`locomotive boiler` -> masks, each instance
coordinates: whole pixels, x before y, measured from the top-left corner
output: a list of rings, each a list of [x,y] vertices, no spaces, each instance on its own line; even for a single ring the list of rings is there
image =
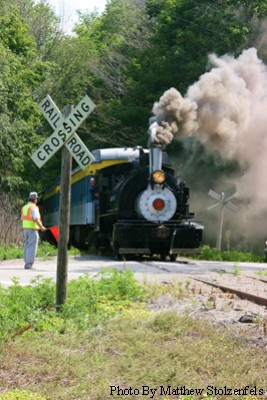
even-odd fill
[[[193,220],[193,215],[189,210],[189,188],[180,179],[176,178],[168,155],[162,146],[151,143],[147,150],[141,147],[101,149],[91,151],[95,159],[84,171],[77,167],[72,173],[71,188],[70,232],[69,244],[79,248],[86,249],[94,247],[98,250],[111,250],[115,256],[120,257],[149,256],[158,255],[163,259],[169,257],[173,261],[178,254],[197,252],[202,242],[202,236],[203,226]],[[43,192],[41,204],[40,203],[44,226],[50,227],[58,225],[60,193],[60,184],[58,180],[54,185]]]

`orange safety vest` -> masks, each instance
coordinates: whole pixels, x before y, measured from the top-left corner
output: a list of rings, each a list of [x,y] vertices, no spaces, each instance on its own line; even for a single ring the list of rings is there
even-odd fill
[[[29,229],[38,230],[40,229],[38,225],[34,220],[32,216],[32,211],[36,206],[39,212],[39,209],[37,205],[31,202],[29,203],[22,207],[22,225],[23,229]]]

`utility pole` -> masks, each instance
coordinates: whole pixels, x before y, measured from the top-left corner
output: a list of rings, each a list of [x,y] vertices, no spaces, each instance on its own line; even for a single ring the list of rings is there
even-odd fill
[[[59,239],[58,246],[57,269],[56,292],[56,310],[60,312],[62,304],[66,302],[67,288],[68,256],[69,229],[70,217],[71,184],[72,157],[66,146],[63,146],[62,150],[60,190],[59,220]],[[73,108],[73,106],[67,105],[64,108],[64,115],[65,119],[69,115]]]

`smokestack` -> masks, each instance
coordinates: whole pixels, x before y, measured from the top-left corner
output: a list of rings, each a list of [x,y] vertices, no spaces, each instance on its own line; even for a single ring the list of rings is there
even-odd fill
[[[157,144],[155,141],[157,130],[159,126],[157,121],[151,122],[152,118],[148,121],[153,123],[151,124],[150,124],[148,132],[149,136],[148,144],[149,150],[149,171],[151,175],[154,171],[155,171],[163,169],[162,168],[162,154],[163,144],[159,142]]]
[[[153,143],[150,147],[149,157],[150,165],[150,173],[151,175],[154,171],[161,170],[162,170],[162,148],[160,147],[154,147]]]

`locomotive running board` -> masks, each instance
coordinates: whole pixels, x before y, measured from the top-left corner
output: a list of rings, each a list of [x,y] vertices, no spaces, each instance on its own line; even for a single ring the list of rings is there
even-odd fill
[[[151,254],[151,251],[147,248],[119,248],[119,254]],[[193,249],[187,248],[176,248],[172,249],[172,254],[196,254],[200,252],[200,249],[198,248],[191,248]]]
[[[198,248],[173,248],[172,251],[172,255],[173,253],[178,254],[196,254],[200,253],[200,249]]]
[[[145,248],[146,249],[142,248],[119,248],[119,254],[140,254],[138,253],[145,254],[151,254],[151,251],[149,249]]]

